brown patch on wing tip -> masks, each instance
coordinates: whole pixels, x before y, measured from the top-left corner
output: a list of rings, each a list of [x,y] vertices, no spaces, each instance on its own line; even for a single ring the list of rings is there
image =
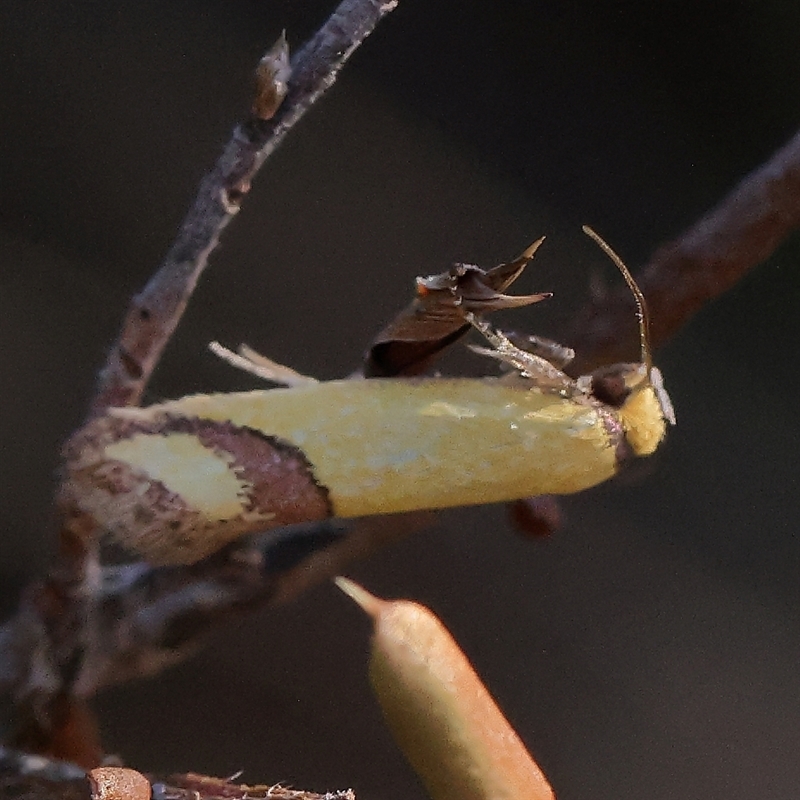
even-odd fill
[[[125,547],[139,553],[153,563],[181,563],[195,561],[202,557],[215,540],[217,535],[203,535],[207,522],[178,495],[168,490],[161,482],[151,479],[120,461],[103,458],[102,448],[90,441],[91,452],[83,451],[81,463],[67,462],[67,475],[62,485],[62,497],[69,497],[80,509],[113,535]]]
[[[63,448],[67,468],[62,493],[108,530],[125,546],[139,552],[153,563],[189,563],[209,555],[240,536],[280,526],[329,518],[333,512],[327,488],[317,483],[310,463],[299,449],[284,441],[233,423],[161,414],[146,419],[109,416],[98,418],[72,437]],[[216,454],[224,454],[242,484],[242,513],[228,520],[209,520],[161,483],[119,461],[105,457],[105,446],[141,434],[168,436],[173,433],[194,434],[201,444]]]

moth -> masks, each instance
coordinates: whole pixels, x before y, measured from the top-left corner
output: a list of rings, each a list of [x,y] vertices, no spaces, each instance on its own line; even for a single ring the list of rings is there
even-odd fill
[[[486,345],[472,348],[503,363],[509,371],[498,378],[419,378],[316,381],[279,366],[270,372],[287,387],[245,392],[194,395],[142,408],[115,408],[88,423],[66,443],[64,490],[72,503],[125,546],[156,564],[193,563],[243,535],[300,522],[499,502],[546,494],[571,494],[611,479],[625,460],[654,453],[675,415],[649,351],[647,309],[641,292],[619,257],[592,231],[587,229],[623,273],[637,303],[642,361],[612,365],[574,379],[563,371],[567,348],[522,347],[474,313],[465,310],[462,317],[484,337]]]

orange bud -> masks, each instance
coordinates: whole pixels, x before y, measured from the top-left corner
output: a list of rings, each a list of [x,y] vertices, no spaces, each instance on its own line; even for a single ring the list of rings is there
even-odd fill
[[[409,601],[388,601],[377,598],[350,580],[338,577],[335,583],[373,619],[374,627],[370,664],[371,683],[395,740],[425,785],[433,800],[553,800],[554,795],[544,775],[502,713],[453,638],[437,617],[425,607]]]

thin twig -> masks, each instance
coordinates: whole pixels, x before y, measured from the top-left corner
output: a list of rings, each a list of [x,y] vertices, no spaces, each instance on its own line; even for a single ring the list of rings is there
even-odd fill
[[[111,406],[137,405],[163,350],[179,322],[200,276],[223,231],[234,216],[260,167],[292,128],[334,82],[341,67],[385,15],[395,7],[397,0],[343,0],[331,17],[294,57],[286,97],[271,120],[264,120],[253,114],[236,129],[212,171],[203,180],[193,205],[182,224],[177,237],[159,270],[140,293],[134,297],[127,313],[120,336],[110,352],[91,405],[91,415],[98,415]]]
[[[145,793],[154,800],[356,800],[352,790],[340,790],[321,794],[285,787],[281,784],[261,785],[249,785],[238,782],[236,778],[219,778],[193,773],[175,774],[167,776],[147,775],[128,769],[117,767],[104,767],[87,772],[68,762],[29,754],[0,746],[0,797],[21,800],[123,800],[135,800]]]
[[[647,299],[651,318],[651,337],[654,347],[663,344],[709,301],[731,288],[753,268],[768,258],[783,241],[800,226],[800,131],[763,165],[744,178],[735,189],[697,223],[671,242],[659,248],[636,278]],[[589,303],[576,318],[566,339],[578,354],[569,371],[585,372],[597,366],[627,360],[634,351],[630,292],[622,288]]]

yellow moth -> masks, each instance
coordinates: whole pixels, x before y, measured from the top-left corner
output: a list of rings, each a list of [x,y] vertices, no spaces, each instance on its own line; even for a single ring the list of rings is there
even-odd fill
[[[335,581],[371,618],[374,625],[369,667],[370,681],[396,742],[425,785],[432,800],[553,800],[554,795],[544,775],[496,704],[456,642],[438,618],[427,608],[411,601],[387,601],[374,596],[350,580],[340,577]]]
[[[67,443],[64,489],[70,501],[125,545],[155,563],[185,563],[198,560],[244,534],[299,522],[504,501],[545,494],[570,494],[612,478],[625,458],[652,454],[674,417],[657,369],[652,366],[647,337],[647,319],[642,294],[618,257],[600,242],[622,271],[638,303],[642,350],[642,363],[613,365],[573,380],[544,355],[521,349],[481,319],[465,312],[464,316],[487,340],[489,348],[472,348],[510,365],[514,372],[498,379],[436,378],[315,381],[268,362],[266,371],[290,387],[238,393],[194,395],[144,408],[115,408],[90,422]]]

